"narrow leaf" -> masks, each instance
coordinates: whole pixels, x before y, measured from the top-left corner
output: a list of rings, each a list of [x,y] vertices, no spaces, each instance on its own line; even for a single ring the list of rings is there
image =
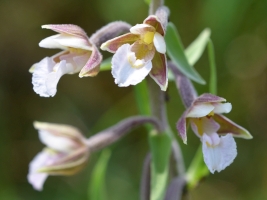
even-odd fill
[[[206,46],[209,40],[211,32],[209,28],[205,28],[194,41],[186,48],[185,53],[185,54],[190,65],[193,66],[199,59],[203,53]]]
[[[164,196],[165,196],[166,188],[168,180],[169,160],[171,149],[171,141],[169,137],[166,133],[160,134],[156,134],[152,132],[151,132],[149,138],[150,136],[150,146],[152,158],[151,167],[151,187],[150,200],[163,200]]]
[[[107,199],[105,196],[105,175],[108,162],[109,158],[110,158],[111,152],[109,149],[105,149],[101,154],[92,172],[92,176],[90,180],[89,188],[88,193],[88,199],[98,200],[102,200]]]
[[[209,174],[209,171],[204,162],[203,157],[202,150],[202,146],[200,145],[189,167],[187,172],[186,173],[186,180],[188,189],[190,190],[195,188],[201,179],[202,179]]]
[[[173,23],[169,23],[167,27],[167,29],[165,39],[167,47],[167,53],[170,58],[174,62],[181,72],[189,78],[201,84],[205,84],[205,81],[197,72],[192,66],[190,66],[185,55],[182,43],[179,35],[174,24]]]
[[[100,66],[100,71],[104,71],[111,70],[111,58],[108,58],[103,61],[102,62]]]

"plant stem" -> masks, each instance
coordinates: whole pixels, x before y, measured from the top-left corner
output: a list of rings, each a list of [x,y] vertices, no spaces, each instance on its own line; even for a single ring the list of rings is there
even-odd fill
[[[151,15],[155,14],[156,11],[159,7],[164,5],[164,0],[151,0],[151,2],[149,8],[149,15]]]
[[[130,117],[107,129],[98,133],[91,137],[86,140],[88,148],[89,146],[90,151],[96,151],[104,148],[115,142],[131,130],[132,130],[136,127],[144,124],[147,123],[154,125],[155,129],[159,130],[160,125],[157,120],[157,119],[150,117],[137,116],[135,117]]]

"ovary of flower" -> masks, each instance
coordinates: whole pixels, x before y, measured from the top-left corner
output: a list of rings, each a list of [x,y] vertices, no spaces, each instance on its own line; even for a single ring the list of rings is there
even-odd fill
[[[149,74],[164,91],[167,89],[168,81],[167,74],[166,55],[165,57],[166,49],[166,45],[164,40],[164,36],[165,32],[159,19],[156,16],[152,15],[144,20],[143,24],[138,24],[130,28],[130,33],[125,34],[115,38],[107,41],[101,45],[101,50],[106,50],[112,53],[115,53],[112,59],[112,74],[115,79],[115,83],[116,83],[121,87],[126,87],[130,85],[135,85],[139,83]]]

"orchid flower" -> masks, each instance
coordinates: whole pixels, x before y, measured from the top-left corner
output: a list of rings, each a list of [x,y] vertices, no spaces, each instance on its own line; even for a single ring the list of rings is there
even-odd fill
[[[179,120],[177,124],[177,128],[180,135],[184,142],[187,143],[186,129],[188,121],[191,125],[192,129],[197,136],[201,139],[202,143],[202,149],[205,163],[212,174],[217,171],[219,172],[224,169],[231,164],[237,155],[236,144],[233,136],[247,139],[251,139],[252,137],[248,131],[242,127],[236,124],[227,118],[220,114],[224,113],[228,113],[231,111],[232,107],[231,103],[225,103],[226,99],[210,94],[203,94],[194,100],[190,107],[184,112],[182,116]]]
[[[56,94],[58,81],[65,74],[71,74],[80,72],[79,77],[95,76],[99,73],[100,64],[102,60],[102,56],[95,45],[91,43],[89,39],[83,29],[78,26],[74,25],[43,25],[42,28],[50,29],[54,31],[60,33],[44,39],[39,43],[39,47],[50,48],[58,48],[63,50],[55,55],[51,57],[47,57],[43,59],[39,62],[33,65],[29,71],[33,73],[32,80],[33,88],[35,92],[41,96],[46,97],[54,96]]]
[[[165,57],[166,49],[166,45],[164,39],[165,31],[161,21],[156,15],[150,15],[144,20],[143,24],[138,24],[130,28],[130,32],[115,38],[107,41],[101,45],[101,50],[106,50],[112,53],[115,53],[112,59],[112,74],[115,79],[115,83],[122,87],[126,87],[130,85],[135,85],[139,83],[149,74],[153,78],[163,91],[167,90],[168,81],[167,74],[166,55]]]
[[[31,185],[37,190],[41,191],[43,189],[43,185],[48,175],[71,175],[76,173],[81,170],[88,158],[88,148],[86,144],[86,140],[80,132],[75,128],[71,126],[65,125],[36,122],[35,121],[34,126],[39,132],[39,137],[42,143],[48,146],[37,154],[31,162],[29,166],[28,180]]]

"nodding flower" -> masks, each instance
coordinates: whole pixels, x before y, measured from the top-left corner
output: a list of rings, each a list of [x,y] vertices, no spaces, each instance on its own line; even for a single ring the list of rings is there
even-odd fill
[[[224,169],[232,163],[235,158],[237,154],[236,144],[233,137],[239,137],[247,139],[251,139],[252,137],[248,131],[242,127],[236,124],[227,118],[220,114],[224,113],[228,113],[231,111],[232,107],[231,103],[225,103],[226,99],[210,94],[203,94],[195,99],[192,103],[190,107],[184,112],[182,116],[179,120],[177,124],[177,129],[181,137],[186,144],[187,142],[187,137],[186,133],[187,123],[190,123],[192,129],[195,134],[201,139],[202,143],[202,149],[205,162],[211,173],[217,171],[219,172]]]
[[[46,179],[50,175],[72,175],[76,173],[82,169],[88,159],[89,155],[89,150],[86,144],[86,140],[80,132],[79,130],[74,127],[67,125],[55,124],[39,122],[34,122],[34,127],[38,130],[39,134],[40,141],[47,146],[41,152],[37,154],[31,162],[29,166],[28,180],[31,185],[37,190],[41,191],[43,189],[43,185]]]
[[[43,97],[47,97],[54,96],[57,91],[57,85],[61,77],[65,74],[70,74],[79,73],[79,77],[95,76],[99,73],[100,65],[102,60],[102,56],[97,48],[90,40],[87,36],[83,29],[78,26],[69,24],[61,25],[43,25],[42,28],[50,29],[58,33],[58,34],[48,37],[42,40],[39,44],[40,47],[48,48],[52,49],[57,48],[62,50],[62,51],[50,57],[46,57],[39,62],[33,65],[29,71],[33,73],[32,80],[33,88],[36,93]]]
[[[138,24],[130,28],[130,32],[115,38],[107,41],[101,45],[101,50],[106,50],[112,53],[115,53],[112,59],[112,74],[115,79],[115,83],[122,87],[126,87],[130,85],[135,85],[139,83],[149,74],[161,88],[164,92],[167,89],[168,83],[166,57],[166,46],[164,38],[165,32],[163,25],[159,18],[155,15],[151,15],[146,18],[142,24]]]

